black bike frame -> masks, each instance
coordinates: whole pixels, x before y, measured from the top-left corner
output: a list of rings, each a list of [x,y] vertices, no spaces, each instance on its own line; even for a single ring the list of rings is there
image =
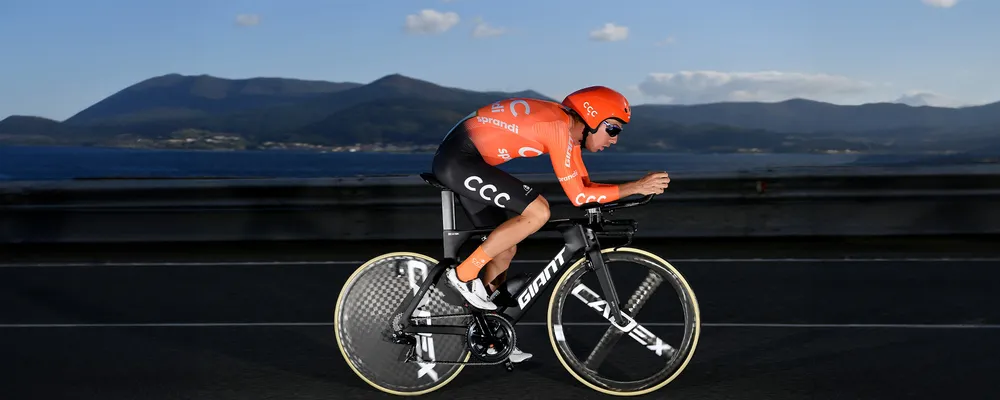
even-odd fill
[[[632,237],[637,222],[630,220],[604,221],[600,210],[629,207],[646,203],[651,199],[651,195],[640,200],[626,203],[592,204],[583,206],[589,216],[582,218],[572,218],[551,220],[538,231],[558,231],[563,235],[565,245],[544,268],[533,275],[514,297],[519,306],[505,308],[501,312],[515,325],[527,312],[551,283],[568,271],[563,268],[567,262],[575,260],[583,253],[589,265],[596,273],[612,316],[619,325],[625,325],[619,305],[619,301],[610,274],[605,265],[598,238],[598,234]],[[419,302],[431,285],[436,284],[447,268],[458,264],[458,249],[476,236],[483,240],[494,228],[455,230],[454,217],[454,193],[435,184],[442,189],[442,196],[444,256],[429,272],[418,291],[401,312],[406,318],[401,319],[402,331],[408,333],[448,334],[465,335],[469,326],[447,325],[413,325],[410,320]],[[616,225],[627,225],[633,228],[625,233],[612,233],[605,228]],[[474,310],[472,314],[479,320],[483,312]]]

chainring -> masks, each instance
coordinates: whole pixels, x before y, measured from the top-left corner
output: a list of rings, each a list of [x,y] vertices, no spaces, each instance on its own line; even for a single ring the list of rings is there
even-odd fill
[[[490,363],[497,363],[507,360],[516,343],[516,335],[513,326],[507,319],[502,316],[494,314],[484,314],[487,329],[489,329],[496,342],[490,344],[488,339],[484,333],[480,332],[479,325],[474,321],[470,323],[466,337],[467,341],[467,347],[473,356],[483,362]]]

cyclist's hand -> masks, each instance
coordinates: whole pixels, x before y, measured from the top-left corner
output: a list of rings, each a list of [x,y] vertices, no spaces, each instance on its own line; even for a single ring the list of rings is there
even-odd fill
[[[656,194],[662,194],[664,190],[668,187],[670,180],[669,176],[667,172],[651,172],[642,178],[634,182],[636,193],[645,195]]]

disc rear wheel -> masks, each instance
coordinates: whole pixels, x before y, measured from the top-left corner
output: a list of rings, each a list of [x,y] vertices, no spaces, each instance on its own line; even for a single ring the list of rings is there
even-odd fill
[[[395,343],[391,338],[396,325],[405,317],[399,312],[414,295],[437,263],[435,259],[418,253],[396,252],[375,257],[358,268],[347,280],[337,300],[334,314],[334,327],[337,343],[347,364],[363,380],[379,390],[396,395],[422,395],[443,387],[458,375],[464,366],[460,364],[447,364],[416,362],[404,362],[409,352],[414,350],[418,360],[464,362],[470,359],[464,337],[455,335],[417,334],[413,337],[415,346]],[[413,318],[464,313],[463,307],[445,300],[444,294],[437,286],[432,286],[424,293],[423,303],[413,313]],[[421,320],[421,324],[428,324],[430,320]]]

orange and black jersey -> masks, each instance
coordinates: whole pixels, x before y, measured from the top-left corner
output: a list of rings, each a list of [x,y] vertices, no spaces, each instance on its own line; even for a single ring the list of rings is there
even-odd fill
[[[527,98],[512,98],[482,107],[459,125],[464,129],[480,154],[489,165],[495,166],[519,157],[536,157],[548,153],[555,173],[565,193],[576,206],[591,202],[605,203],[618,200],[620,196],[617,185],[592,183],[589,179],[589,175],[583,162],[581,145],[570,137],[571,118],[560,103]]]

